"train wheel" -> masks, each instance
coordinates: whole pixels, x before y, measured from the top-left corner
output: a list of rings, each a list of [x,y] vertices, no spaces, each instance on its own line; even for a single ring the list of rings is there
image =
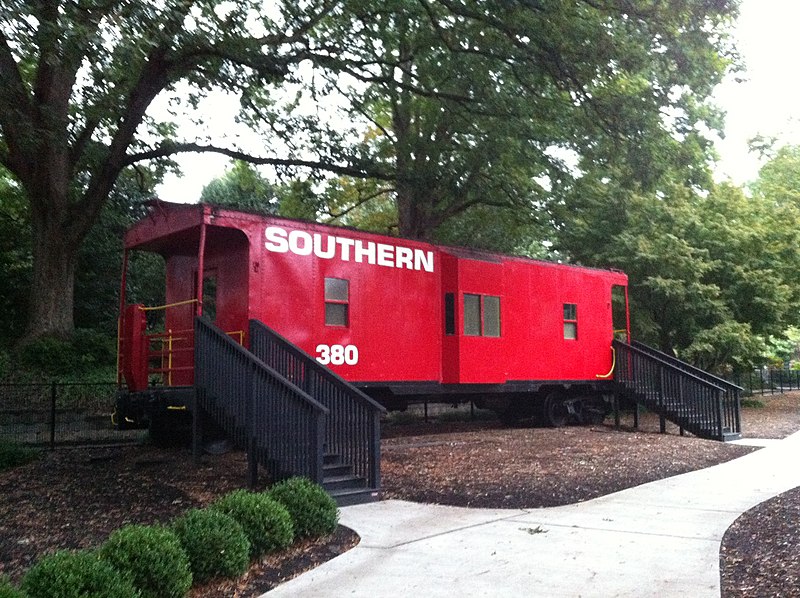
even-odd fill
[[[569,410],[566,403],[566,399],[557,392],[551,392],[545,399],[543,412],[545,425],[556,428],[565,426],[569,418]]]

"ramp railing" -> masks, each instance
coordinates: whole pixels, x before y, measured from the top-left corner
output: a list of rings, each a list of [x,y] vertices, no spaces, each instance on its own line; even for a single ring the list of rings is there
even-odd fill
[[[353,465],[355,473],[366,480],[368,488],[380,489],[380,416],[386,411],[381,405],[327,368],[318,363],[315,359],[258,320],[250,320],[250,349],[253,354],[325,407],[327,411],[325,430],[326,452],[340,455],[344,461]]]
[[[633,346],[616,339],[613,345],[617,353],[615,380],[630,397],[697,436],[717,440],[731,440],[741,436],[738,387],[639,343]]]
[[[247,449],[251,486],[255,486],[258,464],[265,468],[273,481],[293,476],[304,476],[321,484],[323,480],[323,462],[325,438],[325,419],[328,414],[328,409],[234,341],[222,331],[203,318],[195,318],[195,383],[197,404],[194,409],[195,425],[195,451],[199,451],[199,422],[203,412],[207,413],[220,425],[236,444]]]

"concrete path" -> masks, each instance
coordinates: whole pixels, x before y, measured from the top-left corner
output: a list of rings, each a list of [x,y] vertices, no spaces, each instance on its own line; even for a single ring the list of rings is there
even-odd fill
[[[670,596],[716,597],[720,595],[719,554],[721,538],[739,514],[776,495],[800,485],[800,432],[728,463],[636,487],[576,505],[542,509],[508,510],[472,509],[418,504],[395,500],[342,508],[340,522],[362,536],[359,546],[309,572],[270,591],[265,597],[425,597],[479,597],[518,596],[555,597]]]

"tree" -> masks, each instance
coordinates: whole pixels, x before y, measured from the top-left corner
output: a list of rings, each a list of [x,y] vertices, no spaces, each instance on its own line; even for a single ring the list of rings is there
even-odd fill
[[[701,130],[720,126],[717,114],[703,103],[732,61],[725,37],[736,10],[735,2],[688,1],[680,5],[646,2],[547,2],[394,0],[380,3],[361,3],[344,21],[333,15],[314,30],[315,48],[328,55],[313,79],[315,88],[302,90],[308,94],[343,94],[346,98],[339,120],[356,124],[353,130],[333,135],[302,114],[290,119],[265,109],[265,119],[271,129],[278,127],[294,139],[292,150],[342,158],[343,140],[355,138],[365,126],[373,131],[343,157],[384,185],[396,205],[398,229],[402,236],[433,238],[436,230],[450,219],[477,206],[492,206],[530,214],[538,211],[552,190],[576,175],[564,161],[570,156],[597,163],[624,162],[627,180],[651,186],[660,175],[652,169],[666,154],[695,145],[704,150],[710,145]],[[259,105],[257,93],[247,99]],[[306,145],[299,141],[308,132]]]
[[[27,337],[69,334],[73,327],[73,289],[77,250],[96,221],[122,171],[143,161],[168,157],[180,151],[228,151],[196,140],[177,140],[175,126],[149,109],[158,96],[170,96],[169,111],[189,113],[212,88],[236,93],[253,86],[268,87],[285,79],[291,66],[307,58],[307,32],[342,3],[329,0],[278,3],[265,12],[257,1],[169,0],[159,3],[122,2],[13,0],[0,6],[0,162],[17,180],[30,209],[33,264]]]
[[[242,209],[248,209],[268,213],[275,213],[277,206],[276,190],[274,186],[266,179],[250,164],[241,160],[234,160],[230,168],[226,170],[224,174],[208,183],[201,192],[200,201],[220,206],[227,206]]]
[[[727,68],[726,29],[735,13],[735,0],[689,0],[678,7],[639,0],[618,0],[532,3],[519,0],[283,0],[266,6],[256,0],[166,0],[157,4],[87,0],[11,0],[0,7],[0,162],[16,178],[30,208],[33,264],[27,337],[68,334],[72,328],[75,257],[122,171],[148,160],[163,160],[179,152],[215,151],[235,158],[282,168],[293,166],[385,182],[396,204],[400,234],[427,239],[448,219],[481,204],[535,210],[550,187],[570,176],[552,148],[566,149],[600,160],[611,153],[625,156],[633,173],[645,179],[642,167],[672,134],[699,139],[700,124],[714,122],[701,103]],[[162,96],[172,115],[189,114],[213,88],[241,96],[243,122],[265,126],[274,155],[252,156],[234,146],[178,138],[175,124],[150,108]],[[318,104],[343,97],[343,115],[357,125],[353,132],[324,124],[329,115]],[[277,89],[290,90],[298,90],[288,115]],[[370,126],[380,133],[374,139],[363,139]],[[300,66],[310,82],[301,85]]]

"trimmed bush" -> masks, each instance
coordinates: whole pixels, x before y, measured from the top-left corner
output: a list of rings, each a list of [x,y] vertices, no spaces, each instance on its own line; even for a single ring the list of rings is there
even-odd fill
[[[284,505],[292,519],[295,538],[324,536],[332,533],[336,528],[338,521],[338,508],[333,498],[319,485],[306,478],[294,477],[276,484],[269,490],[268,495]]]
[[[12,584],[8,578],[4,576],[0,576],[0,598],[26,598],[22,591],[17,588]]]
[[[32,448],[24,447],[18,444],[0,440],[0,471],[23,465],[36,459],[40,454],[38,450]]]
[[[212,509],[192,509],[175,521],[173,528],[188,556],[193,577],[195,582],[202,583],[216,576],[236,577],[244,573],[249,565],[250,543],[241,525],[230,516]]]
[[[244,490],[236,490],[224,496],[212,504],[210,508],[224,513],[235,519],[242,527],[251,545],[250,554],[251,558],[256,558],[268,553],[284,549],[292,544],[294,537],[292,520],[290,514],[282,504],[265,494],[251,492]]]
[[[172,530],[158,526],[128,525],[114,532],[99,550],[100,556],[121,572],[129,576],[144,598],[180,598],[186,595],[192,584],[192,576],[188,557],[177,536]]]
[[[81,551],[77,552],[61,551],[41,558],[27,573],[22,580],[21,589],[28,598],[139,598],[140,594],[133,586],[130,580],[120,572],[113,568],[111,564],[101,559],[96,552]]]

